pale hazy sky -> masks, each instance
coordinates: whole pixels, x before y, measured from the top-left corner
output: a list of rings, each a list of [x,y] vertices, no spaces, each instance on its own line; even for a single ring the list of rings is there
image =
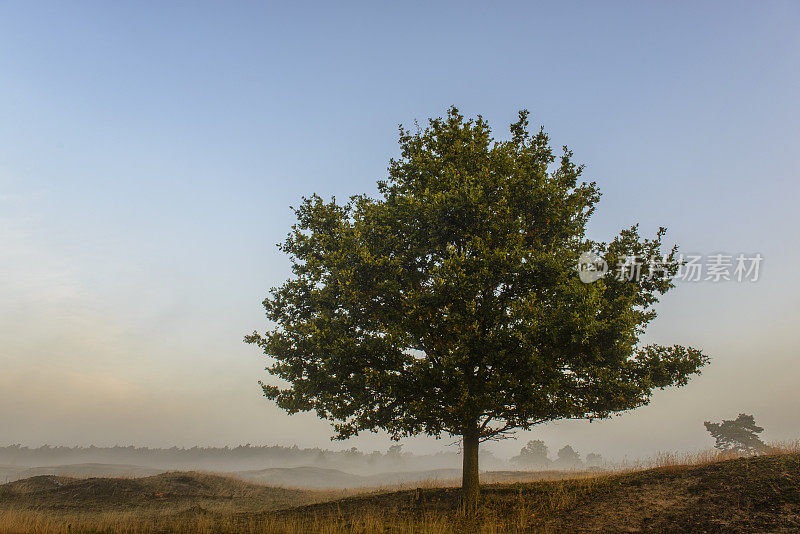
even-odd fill
[[[467,115],[483,114],[502,138],[521,107],[530,109],[534,125],[544,124],[556,145],[569,144],[604,194],[590,228],[594,238],[606,238],[625,225],[640,221],[645,234],[668,225],[668,239],[690,252],[762,253],[764,261],[758,283],[682,284],[664,300],[646,339],[701,347],[714,360],[687,388],[657,393],[649,406],[606,422],[555,422],[490,447],[500,455],[515,454],[526,439],[542,438],[554,449],[568,442],[580,451],[634,457],[666,450],[692,450],[712,445],[701,422],[753,412],[769,439],[800,439],[800,360],[797,345],[800,291],[797,198],[800,191],[800,5],[796,2],[531,3],[345,4],[222,2],[1,2],[0,10],[0,443],[180,446],[269,443],[386,449],[390,442],[378,434],[331,445],[329,426],[310,415],[286,416],[259,395],[265,359],[241,337],[266,325],[260,304],[268,289],[288,276],[288,261],[275,247],[293,222],[289,207],[305,194],[346,196],[375,190],[390,157],[397,154],[397,125],[442,114],[454,103]],[[407,450],[433,451],[451,442],[420,438],[405,441]]]

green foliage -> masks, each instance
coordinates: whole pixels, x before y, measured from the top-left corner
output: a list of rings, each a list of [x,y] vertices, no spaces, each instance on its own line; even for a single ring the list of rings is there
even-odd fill
[[[313,410],[320,417],[333,420],[337,438],[344,439],[361,431],[383,429],[396,438],[417,433],[463,435],[476,430],[481,440],[497,438],[512,430],[563,418],[602,418],[649,403],[653,389],[684,384],[708,359],[697,350],[683,347],[639,346],[639,335],[656,315],[652,305],[671,287],[678,265],[675,248],[667,254],[664,276],[646,276],[639,282],[607,277],[593,284],[580,283],[575,268],[580,251],[595,250],[613,264],[626,255],[654,256],[661,253],[663,227],[653,239],[640,238],[637,226],[630,227],[606,244],[587,240],[584,229],[600,195],[595,184],[580,181],[582,170],[566,147],[556,156],[544,131],[528,133],[528,112],[521,111],[508,140],[496,141],[484,119],[467,120],[453,107],[444,118],[432,119],[426,128],[412,132],[400,127],[401,157],[390,162],[387,180],[378,183],[379,197],[353,196],[345,205],[313,195],[294,208],[298,221],[280,248],[291,257],[293,276],[262,302],[274,327],[263,334],[254,332],[244,340],[259,345],[272,360],[267,370],[286,385],[262,384],[264,394],[290,413]]]
[[[720,423],[704,422],[704,426],[716,441],[715,446],[719,450],[732,451],[747,454],[758,454],[766,451],[767,447],[758,435],[765,430],[755,424],[754,415],[740,414],[735,420],[724,420]]]

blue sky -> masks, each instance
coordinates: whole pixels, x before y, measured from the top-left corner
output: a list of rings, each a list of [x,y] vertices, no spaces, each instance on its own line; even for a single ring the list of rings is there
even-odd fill
[[[668,225],[668,238],[690,252],[762,253],[762,279],[754,284],[683,284],[665,299],[647,339],[702,346],[715,360],[687,389],[657,393],[651,406],[608,422],[552,424],[519,438],[543,437],[555,447],[567,442],[619,456],[708,446],[701,422],[753,411],[771,439],[798,438],[800,426],[791,409],[800,399],[790,378],[800,373],[794,332],[798,314],[797,248],[800,123],[800,7],[796,2],[452,3],[361,4],[220,2],[4,2],[0,4],[0,369],[0,425],[8,442],[177,445],[253,443],[328,445],[329,427],[310,416],[285,416],[258,395],[265,362],[253,347],[241,343],[243,333],[266,326],[259,301],[288,275],[288,262],[275,248],[292,222],[289,206],[313,191],[325,196],[373,193],[397,147],[397,126],[441,115],[453,104],[467,115],[483,114],[501,139],[520,108],[530,109],[534,125],[544,125],[556,145],[568,144],[604,193],[590,230],[599,239],[637,221],[646,234]],[[383,436],[369,436],[352,442],[366,449],[389,446]],[[420,438],[407,442],[410,449],[433,450],[445,444]],[[492,445],[500,455],[517,451],[519,442]]]

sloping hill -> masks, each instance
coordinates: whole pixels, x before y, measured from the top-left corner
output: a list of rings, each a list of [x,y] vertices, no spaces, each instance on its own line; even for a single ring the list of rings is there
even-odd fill
[[[16,481],[0,486],[0,508],[25,508],[90,511],[116,511],[133,508],[174,508],[183,505],[217,507],[235,502],[239,511],[262,511],[316,502],[329,496],[301,490],[276,488],[252,484],[230,477],[192,472],[174,472],[139,478],[89,478],[83,479],[44,475]]]
[[[0,465],[0,484],[6,483],[21,478],[25,478],[19,476],[19,473],[26,469],[26,467],[7,465]]]
[[[79,478],[94,477],[143,477],[162,473],[168,470],[125,464],[83,463],[72,464],[32,467],[22,467],[0,466],[0,476],[5,476],[10,481],[42,475],[53,475]]]
[[[482,488],[482,508],[478,524],[498,532],[800,532],[800,454],[745,458],[698,466],[677,466],[623,474],[603,475],[579,479],[518,484],[489,485]],[[277,512],[272,518],[286,525],[304,525],[307,531],[319,530],[326,525],[333,532],[357,531],[370,532],[368,525],[381,524],[384,532],[403,532],[415,530],[439,532],[459,532],[468,527],[458,515],[459,490],[450,488],[436,488],[354,497]],[[342,530],[335,530],[332,525],[340,525]]]
[[[674,466],[620,474],[585,474],[573,479],[507,484],[487,484],[482,487],[482,503],[478,522],[466,521],[459,513],[459,490],[455,488],[423,488],[414,490],[366,493],[336,500],[337,494],[260,486],[226,477],[196,473],[169,473],[138,479],[77,479],[41,476],[0,486],[0,532],[157,532],[286,533],[322,532],[334,534],[349,532],[382,533],[543,532],[743,532],[800,532],[800,453],[731,460],[694,466]]]

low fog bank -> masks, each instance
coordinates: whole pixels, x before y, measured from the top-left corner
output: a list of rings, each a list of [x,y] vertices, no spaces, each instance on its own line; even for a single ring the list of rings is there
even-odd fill
[[[248,445],[233,447],[152,448],[144,447],[84,447],[44,446],[35,448],[13,445],[0,448],[0,484],[39,475],[53,475],[83,477],[142,477],[175,470],[184,471],[193,470],[229,473],[248,481],[276,486],[307,488],[350,488],[389,485],[426,480],[450,480],[460,476],[461,457],[456,451],[422,455],[403,452],[401,445],[395,445],[384,451],[362,452],[355,448],[337,451],[324,449],[275,446],[254,446]],[[481,457],[489,470],[507,465],[487,451]]]
[[[395,445],[384,451],[363,452],[355,449],[335,451],[326,449],[273,446],[253,446],[248,444],[234,447],[153,448],[128,446],[102,447],[83,447],[45,446],[32,448],[16,445],[0,447],[0,465],[11,467],[65,466],[75,464],[110,464],[164,470],[198,470],[228,472],[239,472],[277,468],[311,467],[338,470],[359,475],[370,475],[389,472],[424,471],[442,469],[461,469],[461,456],[456,450],[423,455],[404,452],[401,445]],[[498,458],[488,451],[482,451],[481,464],[483,469],[503,469],[508,467],[508,462]]]
[[[152,448],[144,447],[83,447],[45,446],[32,448],[16,445],[0,447],[0,483],[41,475],[53,475],[83,477],[142,477],[169,471],[186,471],[191,470],[229,473],[248,481],[276,486],[307,488],[350,488],[384,486],[426,481],[451,481],[460,479],[462,458],[457,450],[421,455],[403,452],[401,445],[393,445],[388,450],[365,453],[354,448],[337,451],[324,449],[275,446],[254,446],[248,445],[233,447]],[[500,481],[511,481],[523,470],[551,470],[580,468],[586,464],[576,455],[568,458],[562,454],[569,446],[559,451],[559,459],[551,462],[546,459],[546,448],[531,449],[532,441],[518,456],[508,460],[500,459],[487,450],[481,452],[481,469]]]

